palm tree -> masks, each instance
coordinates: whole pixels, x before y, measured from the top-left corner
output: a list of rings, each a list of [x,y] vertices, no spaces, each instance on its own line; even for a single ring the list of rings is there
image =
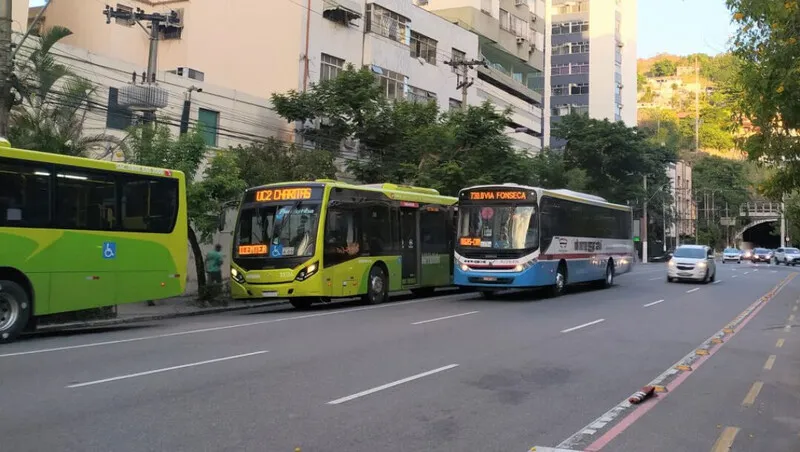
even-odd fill
[[[9,139],[15,147],[75,156],[86,156],[90,148],[97,145],[106,145],[120,142],[117,138],[106,134],[84,135],[83,131],[88,112],[98,106],[93,100],[96,88],[90,81],[77,75],[66,66],[57,62],[52,52],[54,45],[72,33],[69,29],[61,26],[53,26],[42,33],[38,43],[23,62],[17,65],[14,76],[15,105],[12,112],[9,130]]]

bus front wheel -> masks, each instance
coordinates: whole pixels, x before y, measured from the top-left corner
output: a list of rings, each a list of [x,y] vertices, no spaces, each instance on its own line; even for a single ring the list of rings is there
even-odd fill
[[[567,282],[567,274],[566,267],[563,262],[558,265],[555,282],[550,288],[550,297],[556,297],[561,295],[564,293]]]
[[[365,304],[373,305],[382,303],[388,300],[388,282],[385,271],[380,266],[376,265],[370,269],[367,284],[367,293],[361,298]]]
[[[7,280],[0,280],[0,343],[9,342],[15,339],[24,330],[30,319],[31,315],[31,304],[25,289],[15,282]]]

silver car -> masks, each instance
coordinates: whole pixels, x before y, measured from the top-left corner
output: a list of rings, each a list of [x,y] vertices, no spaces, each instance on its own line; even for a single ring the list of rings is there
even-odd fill
[[[740,264],[742,259],[742,252],[735,248],[727,248],[723,251],[722,258],[722,263],[724,264],[728,262],[735,262]]]
[[[693,280],[707,283],[715,281],[716,271],[713,249],[707,246],[701,245],[682,245],[677,248],[668,264],[667,282],[672,282],[678,280]]]

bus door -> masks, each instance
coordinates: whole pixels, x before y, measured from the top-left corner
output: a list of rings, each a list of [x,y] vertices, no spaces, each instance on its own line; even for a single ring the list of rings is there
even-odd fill
[[[418,283],[419,265],[420,265],[418,220],[419,206],[417,203],[401,202],[400,213],[400,238],[402,266],[401,271],[402,286],[414,285]]]

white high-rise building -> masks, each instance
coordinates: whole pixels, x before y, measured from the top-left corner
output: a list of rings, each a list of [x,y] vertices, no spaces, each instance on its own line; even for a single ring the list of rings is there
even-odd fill
[[[546,50],[549,69],[549,93],[548,98],[551,127],[559,121],[560,117],[573,112],[586,113],[592,118],[623,122],[630,127],[636,125],[636,92],[637,56],[636,47],[637,25],[637,0],[550,0],[548,11],[548,45]],[[551,135],[551,146],[560,146],[564,142]]]

